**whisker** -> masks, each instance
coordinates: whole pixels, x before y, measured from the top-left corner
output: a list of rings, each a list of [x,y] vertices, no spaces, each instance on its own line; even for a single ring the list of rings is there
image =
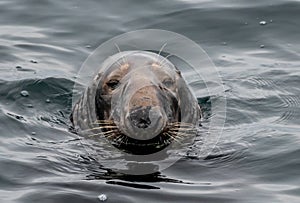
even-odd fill
[[[176,133],[176,135],[175,136],[179,138],[183,138],[182,139],[189,137],[187,136],[190,136],[190,134],[182,133]]]
[[[114,132],[119,132],[115,130],[109,130],[111,131],[97,133],[96,134],[88,135],[88,137],[94,137],[99,135],[102,136],[100,135],[105,136],[106,134],[110,134]]]
[[[160,50],[158,54],[159,55],[160,55],[162,51],[167,44],[166,42],[165,45],[164,43]]]
[[[100,127],[96,127],[89,129],[83,130],[86,132],[95,130],[108,129],[118,129],[118,127],[116,126],[98,126]]]
[[[188,129],[180,129],[176,132],[183,133],[194,133],[198,131],[195,129],[190,129],[192,128]],[[170,130],[172,130],[171,128]]]
[[[163,44],[159,51],[157,55],[157,61],[159,61],[158,58],[160,55],[162,51],[167,44],[166,42],[165,44]]]
[[[171,56],[174,56],[174,54],[169,54],[165,57],[164,58],[166,59]]]
[[[170,54],[166,56],[167,57],[162,58],[160,62],[158,63],[162,65],[160,66],[165,66],[166,65],[168,61],[167,62],[168,57],[173,56],[173,54]]]
[[[190,135],[195,134],[196,131],[181,131],[183,132],[178,131],[174,131],[171,130],[167,132],[175,133],[179,135],[182,134],[186,135]]]
[[[168,128],[168,129],[172,130],[170,129],[175,130],[186,130],[195,129],[193,127],[189,126],[172,126]]]
[[[89,138],[103,135],[102,133],[98,133],[94,134],[88,135]]]
[[[181,143],[177,138],[177,137],[167,132],[166,133],[167,135],[174,140],[179,143]]]
[[[96,121],[93,123],[91,124],[114,124],[114,122],[113,121],[99,120],[97,121]]]
[[[125,141],[124,143],[127,145],[128,143],[128,137],[124,137]]]
[[[101,133],[104,135],[109,134],[115,132],[119,132],[116,130],[112,130],[108,131]]]
[[[112,134],[110,135],[105,135],[106,138],[110,139],[118,135],[116,134]]]
[[[124,137],[122,134],[120,135],[119,136],[115,138],[114,142],[118,144],[118,146],[119,148],[122,143],[122,139],[123,141]]]
[[[189,125],[181,125],[177,124],[179,125],[175,124],[177,125],[168,125],[169,128],[175,128],[179,129],[183,127],[183,128],[187,129],[185,128],[191,128],[189,129],[195,128],[195,126]]]
[[[121,53],[121,51],[118,45],[115,43],[116,48],[118,49],[119,53]],[[127,63],[123,55],[122,57],[123,63],[126,64]]]
[[[196,127],[194,125],[184,124],[176,124],[172,125],[169,126],[173,127],[191,127],[189,128]]]
[[[174,125],[177,124],[191,125],[195,125],[191,123],[179,122],[172,122],[174,123],[169,123]]]
[[[173,122],[169,124],[180,124],[193,125],[192,123],[180,122]]]
[[[98,126],[100,127],[96,127],[88,130],[92,130],[103,129],[116,129],[119,127],[115,126]]]
[[[114,122],[111,120],[97,120],[93,123],[100,122]]]
[[[187,131],[196,130],[196,128],[192,127],[187,127],[189,126],[186,127],[177,126],[173,127],[170,127],[167,129],[172,130],[176,131],[175,130],[179,131],[179,130],[183,131],[181,130]]]
[[[172,135],[178,138],[183,138],[188,134],[184,133],[180,133],[176,132],[177,133],[172,132]],[[170,131],[170,133],[171,133],[171,132]]]
[[[121,67],[123,65],[118,61],[115,62]]]
[[[93,124],[94,126],[95,127],[99,127],[112,126],[118,126],[114,123],[97,123]]]

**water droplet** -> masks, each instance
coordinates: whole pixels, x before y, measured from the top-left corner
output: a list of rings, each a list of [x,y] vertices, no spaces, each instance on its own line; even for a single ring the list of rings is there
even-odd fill
[[[265,21],[260,21],[260,23],[258,24],[262,25],[266,25],[268,23]]]
[[[91,45],[86,45],[85,47],[87,48],[91,48]]]
[[[271,23],[274,21],[271,19],[270,22]]]
[[[50,99],[46,99],[46,103],[50,103],[52,101]]]
[[[29,61],[32,63],[39,63],[37,61],[32,59],[32,60]]]
[[[32,131],[34,132],[31,132],[31,135],[36,135],[36,132]]]
[[[101,201],[106,201],[107,200],[107,196],[104,194],[102,194],[98,196],[98,199]]]
[[[28,104],[27,107],[29,108],[33,108],[33,105],[32,104]]]
[[[223,46],[227,45],[227,42],[222,42],[222,45],[225,45]]]
[[[261,46],[260,44],[260,48],[264,48],[266,46],[262,44]]]
[[[26,97],[30,96],[29,95],[29,92],[25,90],[24,90],[20,92],[21,96]]]

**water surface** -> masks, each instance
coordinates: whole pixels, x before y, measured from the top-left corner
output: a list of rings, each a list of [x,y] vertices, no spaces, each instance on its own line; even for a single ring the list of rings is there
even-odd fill
[[[1,0],[0,5],[0,177],[0,202],[100,202],[97,197],[101,194],[106,194],[109,202],[252,202],[279,202],[298,203],[300,199],[300,136],[300,39],[300,2],[295,0],[238,1],[188,0],[164,1],[132,1],[128,0],[110,1],[88,0],[84,1],[16,0]],[[142,176],[131,176],[117,173],[106,168],[102,168],[93,158],[88,156],[75,135],[68,131],[72,100],[72,90],[77,72],[84,61],[101,43],[119,34],[134,30],[148,28],[163,29],[172,31],[186,36],[202,46],[219,69],[224,84],[227,101],[226,120],[222,136],[214,150],[208,157],[202,157],[197,155],[197,144],[174,165],[159,173]],[[218,94],[200,96],[199,101],[203,107],[205,116],[203,126],[207,126],[210,121],[210,100],[218,101]],[[23,97],[20,93],[23,89],[29,92],[29,97]]]

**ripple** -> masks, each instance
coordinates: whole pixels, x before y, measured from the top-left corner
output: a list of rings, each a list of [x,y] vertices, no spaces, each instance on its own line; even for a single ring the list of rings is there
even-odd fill
[[[228,102],[230,108],[233,101],[239,108],[237,109],[243,109],[244,115],[250,116],[251,120],[257,122],[258,120],[253,118],[259,118],[264,120],[268,117],[272,119],[267,122],[281,123],[281,122],[298,124],[300,120],[296,117],[299,117],[300,97],[289,91],[292,89],[286,89],[284,84],[279,83],[279,80],[275,78],[261,77],[257,77],[252,77],[241,80],[242,81],[237,80],[240,85],[235,87],[229,95]],[[249,109],[250,106],[253,111],[258,113],[255,114],[245,111],[245,107]],[[230,118],[231,114],[229,113],[227,117]],[[278,77],[283,77],[281,73]],[[264,115],[260,113],[265,111]],[[235,96],[233,99],[231,95]],[[285,75],[287,74],[283,73]]]
[[[279,123],[287,123],[291,122],[295,124],[300,124],[300,102],[300,97],[295,95],[284,95],[280,97],[284,104],[284,113],[274,122]]]
[[[45,38],[48,37],[44,34],[42,33],[46,31],[46,29],[30,26],[16,26],[4,25],[0,25],[1,33],[0,31],[0,36],[3,38],[10,38],[8,39],[17,38]],[[20,32],[21,31],[23,32]]]
[[[269,104],[274,108],[280,108],[281,115],[276,119],[273,122],[279,123],[284,122],[288,123],[287,122],[291,121],[299,124],[299,116],[300,102],[300,98],[298,95],[292,94],[287,90],[283,87],[280,86],[276,84],[275,80],[263,78],[253,78],[249,81],[253,81],[255,86],[259,90],[258,95],[260,95],[265,98],[271,100],[273,100],[272,104]],[[275,96],[280,103],[274,103],[274,99],[272,99],[272,96]]]
[[[281,98],[283,102],[285,105],[285,107],[289,108],[289,107],[293,108],[291,107],[300,107],[300,96],[296,95],[282,95]]]
[[[238,1],[232,0],[225,1],[207,0],[143,1],[123,0],[99,2],[95,0],[73,1],[27,0],[1,0],[0,5],[0,145],[0,199],[4,202],[100,202],[98,198],[99,194],[105,194],[108,202],[229,202],[280,202],[299,203],[299,186],[300,101],[299,76],[299,0]],[[213,89],[211,93],[206,91],[205,83],[193,79],[193,75],[188,75],[188,82],[193,86],[204,112],[202,130],[187,155],[166,170],[145,176],[128,176],[104,167],[85,151],[79,140],[68,131],[68,118],[71,108],[71,93],[74,83],[71,79],[77,72],[85,58],[101,43],[117,34],[138,29],[155,27],[173,31],[186,35],[204,48],[218,67],[225,85],[228,105],[226,123],[221,137],[209,156],[203,157],[199,151],[205,143],[203,137],[209,137],[208,130],[213,112],[212,99],[218,99],[217,95],[225,90]],[[31,94],[26,98],[19,95],[23,89]],[[107,152],[98,150],[99,155],[106,156]],[[212,80],[208,85],[215,86]]]

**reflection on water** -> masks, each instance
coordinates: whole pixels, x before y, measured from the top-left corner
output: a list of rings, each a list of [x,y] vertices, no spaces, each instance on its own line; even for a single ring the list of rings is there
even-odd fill
[[[299,44],[299,2],[291,0],[262,1],[212,1],[184,0],[168,2],[155,0],[146,2],[130,1],[63,1],[13,0],[0,2],[0,142],[0,199],[4,202],[99,202],[98,196],[105,193],[108,202],[293,202],[299,202],[299,154],[300,110],[299,83],[300,79]],[[141,176],[133,176],[121,174],[104,167],[85,151],[76,135],[69,131],[69,117],[72,101],[72,90],[77,72],[88,55],[104,41],[124,32],[146,28],[165,29],[183,34],[201,45],[207,52],[219,69],[225,88],[224,92],[227,98],[226,122],[222,135],[217,145],[207,157],[201,156],[199,152],[203,142],[200,135],[181,160],[160,173]],[[218,102],[220,96],[216,90],[210,94],[203,90],[204,84],[200,81],[193,81],[191,76],[189,82],[196,87],[203,113],[201,132],[204,136],[208,131],[213,114],[211,102]]]

